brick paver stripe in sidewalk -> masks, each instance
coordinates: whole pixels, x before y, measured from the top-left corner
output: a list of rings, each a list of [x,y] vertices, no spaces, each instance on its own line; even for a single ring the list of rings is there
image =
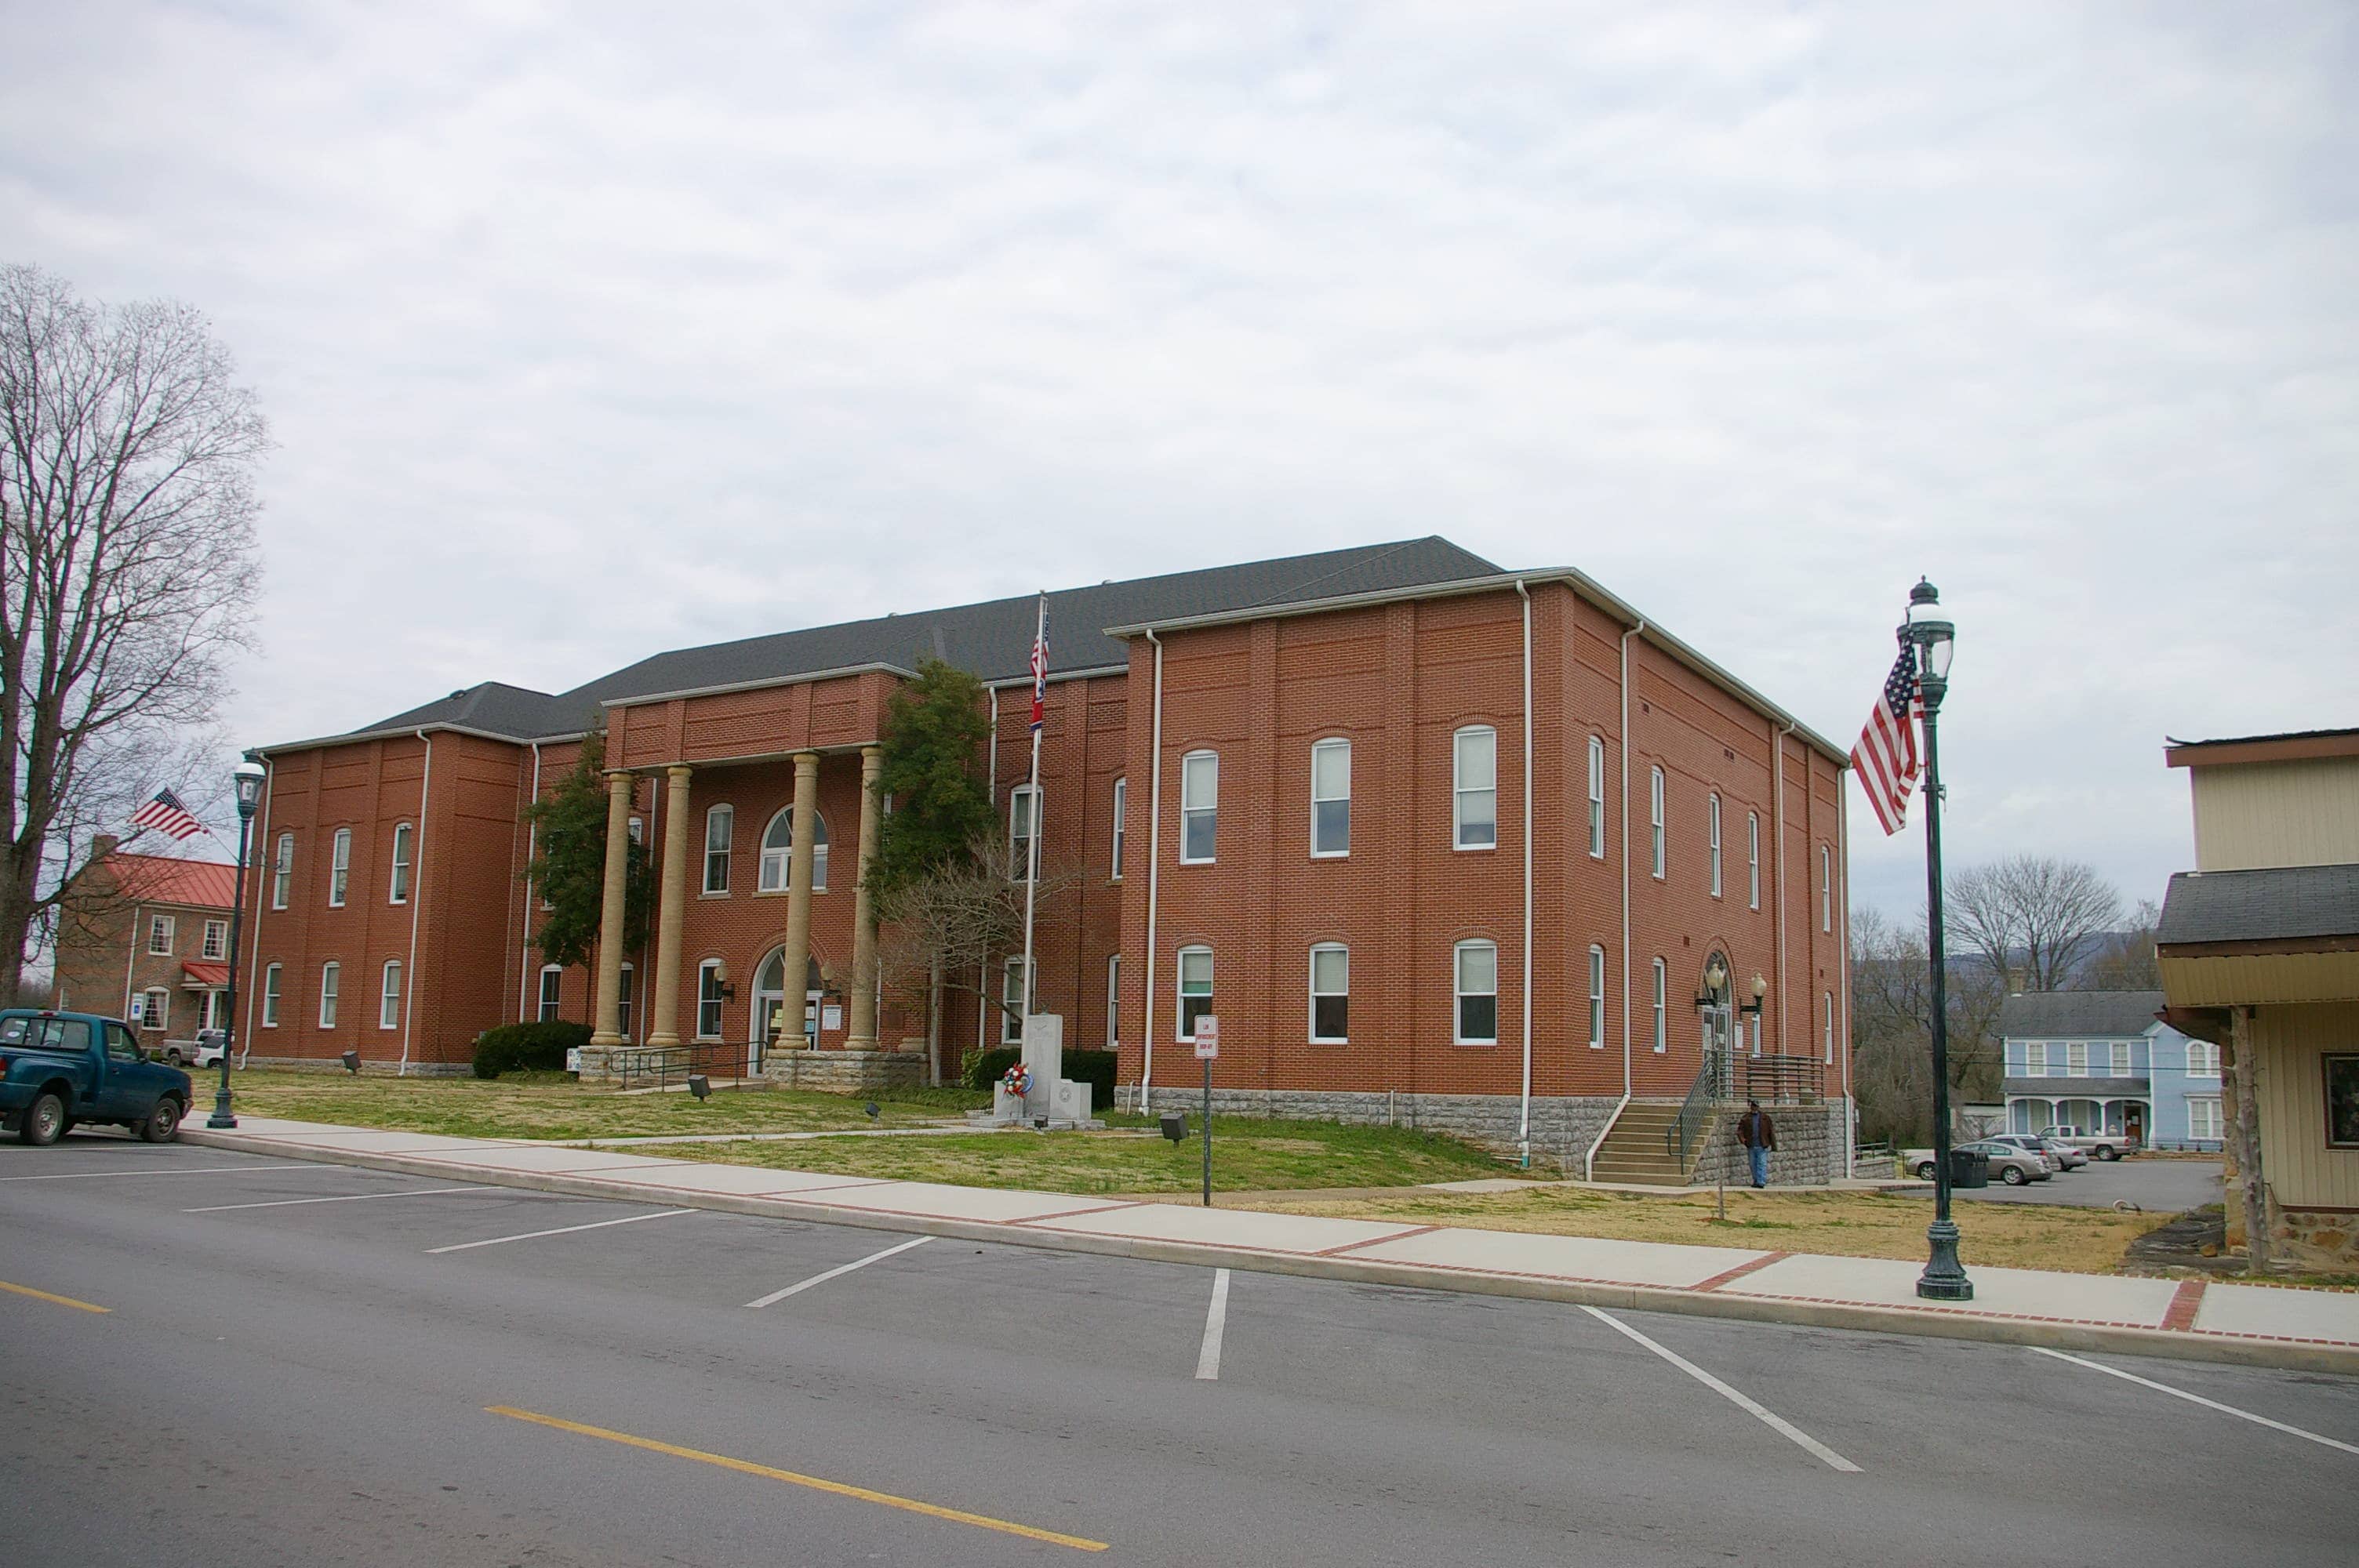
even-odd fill
[[[1749,1260],[1690,1287],[1696,1292],[1709,1292],[1789,1257],[1789,1252],[1775,1251]]]
[[[2184,1332],[2193,1330],[2207,1282],[2201,1280],[2187,1280],[2180,1284],[2162,1319],[2161,1326],[2168,1330]]]

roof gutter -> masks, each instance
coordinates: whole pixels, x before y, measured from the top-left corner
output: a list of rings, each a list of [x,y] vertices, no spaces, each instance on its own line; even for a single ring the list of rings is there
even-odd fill
[[[871,673],[884,673],[915,680],[919,673],[913,669],[886,662],[877,661],[812,671],[787,673],[742,681],[598,699],[603,709],[697,697],[723,695]]]

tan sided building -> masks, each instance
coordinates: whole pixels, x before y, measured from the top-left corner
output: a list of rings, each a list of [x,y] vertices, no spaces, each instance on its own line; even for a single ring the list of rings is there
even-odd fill
[[[2256,1125],[2264,1218],[2272,1251],[2301,1263],[2338,1265],[2359,1261],[2359,729],[2175,743],[2166,752],[2169,765],[2190,771],[2198,870],[2172,877],[2157,937],[2170,1022],[2225,1050],[2223,1092],[2233,1162],[2237,1118],[2247,1113]],[[2232,1170],[2229,1215],[2232,1239],[2243,1239],[2247,1224]]]
[[[994,745],[981,763],[1011,843],[1038,825],[1042,863],[1062,874],[1039,916],[1037,1007],[1063,1016],[1068,1047],[1114,1050],[1124,1102],[1195,1089],[1194,1019],[1222,1020],[1215,1090],[1232,1105],[1447,1128],[1578,1169],[1702,1176],[1726,1138],[1665,1155],[1664,1126],[1698,1082],[1709,1049],[1726,1083],[1780,1102],[1781,1178],[1839,1173],[1849,1131],[1843,752],[1577,570],[1508,571],[1436,537],[1060,590],[1047,596],[1051,653],[1038,800],[1027,797],[1030,596],[665,652],[557,696],[488,683],[342,735],[271,747],[248,924],[252,1005],[242,1021],[256,1058],[324,1061],[352,1048],[371,1063],[452,1070],[485,1027],[540,1016],[595,1023],[591,1071],[627,1048],[680,1049],[711,1068],[849,1087],[910,1080],[1016,1036],[996,999],[1022,992],[1013,953],[963,977],[954,1013],[928,1024],[921,991],[878,982],[878,936],[860,875],[884,807],[869,789],[886,701],[925,656],[940,656],[987,683]],[[540,962],[526,806],[573,766],[590,733],[603,732],[612,844],[636,838],[653,856],[658,910],[639,951],[607,943],[586,972]]]

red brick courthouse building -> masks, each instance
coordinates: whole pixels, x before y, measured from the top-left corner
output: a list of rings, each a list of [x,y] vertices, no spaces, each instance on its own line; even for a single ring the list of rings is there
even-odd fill
[[[451,1071],[485,1027],[540,1016],[593,1020],[592,1071],[613,1047],[699,1044],[780,1081],[886,1082],[926,1072],[923,1003],[875,983],[876,931],[860,878],[885,806],[870,790],[886,700],[928,654],[976,673],[991,691],[993,797],[1011,836],[1038,822],[1043,864],[1068,872],[1037,942],[1037,1007],[1065,1016],[1068,1045],[1117,1050],[1123,1102],[1200,1091],[1193,1020],[1220,1017],[1216,1095],[1232,1107],[1443,1127],[1599,1174],[1708,1173],[1727,1138],[1667,1155],[1664,1130],[1712,1054],[1726,1091],[1783,1101],[1781,1163],[1793,1177],[1835,1171],[1847,1138],[1843,752],[1577,570],[1506,571],[1438,537],[1055,591],[1039,802],[1025,800],[1032,598],[998,600],[664,653],[557,696],[488,682],[346,734],[266,748],[241,1026],[256,1058],[325,1060],[352,1048],[371,1063]],[[603,730],[613,844],[636,836],[652,856],[658,908],[641,951],[603,950],[593,973],[541,965],[525,804],[549,790]],[[964,995],[939,1045],[944,1062],[1013,1034],[981,995]],[[781,1044],[795,975],[812,1043]],[[975,992],[1021,986],[1013,955],[1003,972],[966,978]]]

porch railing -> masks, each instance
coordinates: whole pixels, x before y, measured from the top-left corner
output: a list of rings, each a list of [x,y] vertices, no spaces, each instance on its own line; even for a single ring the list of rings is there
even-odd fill
[[[1705,1063],[1687,1094],[1677,1117],[1665,1130],[1666,1154],[1677,1159],[1681,1172],[1685,1173],[1689,1155],[1701,1138],[1720,1100],[1723,1098],[1726,1075],[1723,1057],[1715,1052],[1706,1054]]]
[[[1758,1099],[1766,1103],[1806,1103],[1823,1098],[1824,1065],[1816,1058],[1796,1055],[1760,1055],[1743,1058],[1740,1076],[1745,1098]]]
[[[610,1071],[624,1087],[654,1086],[662,1089],[696,1073],[712,1074],[719,1067],[734,1077],[742,1072],[747,1048],[740,1043],[702,1043],[665,1047],[626,1047],[611,1053]]]

